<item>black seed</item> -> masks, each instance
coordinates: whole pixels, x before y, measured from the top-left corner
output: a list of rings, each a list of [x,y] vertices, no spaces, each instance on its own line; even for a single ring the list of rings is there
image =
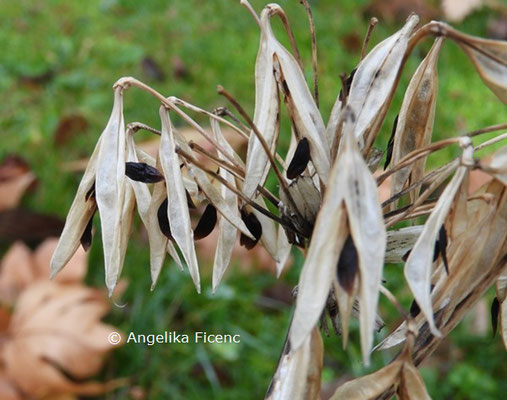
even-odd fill
[[[411,248],[410,250],[409,250],[402,256],[402,260],[405,262],[406,262],[412,250]]]
[[[346,92],[349,93],[350,93],[350,87],[351,87],[354,76],[357,69],[358,68],[354,68],[349,75],[346,80]],[[339,100],[341,101],[345,100],[343,98],[343,89],[341,89],[339,93]]]
[[[92,185],[85,195],[85,201],[88,201],[91,197],[91,199],[95,200],[95,179]]]
[[[88,222],[82,235],[80,239],[80,242],[85,252],[87,252],[91,246],[92,242],[92,236],[93,238],[92,232],[93,222],[93,218],[95,214],[96,210],[94,210],[94,211]]]
[[[438,242],[439,253],[441,254],[444,265],[447,275],[449,275],[449,272],[448,263],[446,251],[447,245],[447,234],[444,225],[441,226],[439,233],[439,238],[437,244]]]
[[[254,237],[256,239],[253,240],[247,236],[241,233],[240,238],[240,244],[249,250],[253,248],[258,242],[262,235],[262,226],[257,218],[253,213],[248,213],[245,209],[241,209],[241,217],[246,226]]]
[[[161,231],[169,240],[173,240],[173,238],[171,232],[167,213],[168,211],[168,199],[166,198],[161,204],[158,210],[157,214],[159,225]]]
[[[500,304],[498,299],[499,298],[495,297],[492,303],[491,308],[491,318],[492,328],[493,338],[496,334],[498,325],[498,320],[500,308]]]
[[[393,124],[392,132],[388,142],[387,149],[386,160],[384,166],[384,170],[387,169],[387,168],[390,163],[391,162],[393,149],[395,134],[397,128],[399,113],[395,118]]]
[[[420,312],[420,308],[416,300],[413,300],[412,304],[411,305],[409,313],[414,319]],[[435,285],[433,284],[431,284],[430,289],[430,294],[433,290]]]
[[[338,281],[341,287],[345,289],[348,294],[351,295],[353,291],[355,277],[356,277],[358,269],[358,257],[357,250],[355,246],[351,235],[349,234],[343,246],[337,266],[337,275]]]
[[[217,215],[216,208],[212,204],[208,204],[197,225],[194,231],[194,240],[199,240],[204,238],[208,236],[213,230],[216,224],[217,220]]]
[[[125,172],[128,177],[133,180],[144,183],[154,183],[162,181],[164,178],[162,174],[155,168],[145,163],[127,162]]]
[[[293,157],[287,169],[286,174],[288,179],[294,179],[304,172],[310,159],[310,149],[308,140],[304,136],[299,142],[296,149]]]
[[[420,313],[420,309],[418,303],[414,299],[412,303],[410,309],[410,311],[409,312],[412,318],[414,318]]]

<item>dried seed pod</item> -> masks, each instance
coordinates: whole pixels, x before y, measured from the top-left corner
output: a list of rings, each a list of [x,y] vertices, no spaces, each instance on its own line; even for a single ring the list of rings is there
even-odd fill
[[[273,72],[273,47],[268,33],[265,29],[261,29],[260,43],[255,66],[255,104],[253,122],[263,136],[271,151],[274,152],[278,136],[279,128],[279,123],[280,101],[278,94],[277,86]],[[251,132],[249,138],[245,171],[245,179],[242,190],[246,197],[252,198],[255,193],[258,185],[263,185],[269,171],[270,166],[267,155],[265,153],[259,140],[253,132]]]
[[[416,15],[411,15],[403,28],[393,35],[380,43],[367,55],[359,65],[353,79],[347,103],[350,107],[355,117],[353,129],[355,137],[363,154],[367,154],[373,143],[390,104],[394,90],[397,84],[398,75],[411,33],[420,20]]]
[[[310,146],[307,138],[302,138],[299,142],[296,148],[296,151],[292,160],[287,168],[287,178],[291,179],[295,179],[305,171],[306,167],[310,161]]]
[[[431,49],[416,70],[405,93],[399,116],[393,136],[392,160],[394,165],[398,164],[401,159],[409,153],[430,143],[433,130],[435,112],[438,90],[437,63],[444,37],[439,37],[435,41]],[[424,175],[426,157],[422,157],[410,165],[394,173],[390,179],[391,191],[391,196],[402,190],[405,183],[410,177],[409,184],[419,181]],[[411,202],[415,200],[419,193],[419,188],[411,193]]]
[[[125,172],[126,176],[135,181],[146,183],[155,183],[160,181],[164,179],[163,175],[155,168],[145,163],[135,162],[127,162],[125,168]]]
[[[464,34],[446,25],[446,29],[450,32],[449,37],[453,39],[464,51],[473,63],[476,69],[484,82],[495,94],[503,103],[507,104],[507,42],[500,40],[493,40],[480,38]]]
[[[162,169],[166,180],[168,204],[168,218],[172,236],[180,249],[182,253],[197,291],[200,294],[200,279],[197,258],[194,245],[186,194],[180,167],[180,161],[178,156],[175,151],[176,146],[174,129],[169,118],[168,110],[162,105],[159,113],[161,118],[162,130],[159,153]]]
[[[295,350],[291,349],[290,341],[286,341],[283,353],[278,364],[277,369],[266,394],[265,399],[270,400],[299,399],[314,399],[320,397],[321,373],[323,362],[323,345],[321,336],[317,327],[315,327],[310,335],[299,349]]]
[[[443,192],[425,224],[422,232],[411,251],[406,263],[404,271],[407,282],[414,296],[429,324],[430,329],[433,335],[439,337],[440,333],[436,327],[433,316],[430,292],[432,265],[433,264],[432,257],[437,237],[453,203],[454,199],[468,172],[467,166],[460,166],[456,173]],[[468,164],[472,158],[473,150],[470,138],[465,138],[461,144],[464,149],[463,157]]]
[[[215,292],[230,262],[235,244],[238,230],[235,225],[231,224],[226,218],[221,217],[218,226],[218,233],[217,246],[214,258],[212,284],[213,294]],[[210,119],[210,123],[213,135],[216,141],[220,144],[228,151],[230,155],[236,157],[234,151],[223,135],[218,122],[216,119]],[[221,195],[229,208],[235,214],[238,219],[240,218],[237,196],[230,190],[224,186],[221,187]],[[224,168],[220,168],[219,172],[220,176],[226,180],[232,187],[236,188],[236,181],[234,175],[228,172]],[[225,156],[219,152],[218,157],[224,161]]]
[[[260,17],[261,29],[271,50],[271,56],[274,60],[273,66],[278,84],[283,90],[292,122],[301,136],[309,140],[311,160],[320,178],[324,183],[328,180],[330,165],[330,144],[326,138],[323,120],[307,84],[302,70],[298,63],[287,49],[281,45],[274,35],[270,23],[270,17],[284,12],[278,4],[269,4],[263,10]]]
[[[212,204],[208,204],[197,225],[194,231],[194,240],[199,240],[204,238],[208,236],[213,230],[216,224],[217,220],[217,215],[216,208]]]
[[[122,214],[125,197],[125,178],[126,144],[125,129],[123,113],[123,89],[120,85],[114,88],[114,105],[110,119],[104,131],[97,162],[97,168],[95,184],[96,199],[100,217],[106,276],[106,285],[111,296],[122,269],[120,247],[122,228]]]
[[[95,197],[95,180],[98,156],[102,140],[102,135],[98,141],[91,156],[78,188],[76,195],[70,208],[66,219],[65,224],[57,245],[50,262],[50,277],[53,278],[69,261],[80,245],[82,237],[89,223],[90,219],[94,214],[97,208]]]

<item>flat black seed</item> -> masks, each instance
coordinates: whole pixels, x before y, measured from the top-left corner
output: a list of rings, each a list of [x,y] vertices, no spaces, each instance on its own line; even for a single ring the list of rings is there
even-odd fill
[[[91,197],[91,199],[95,200],[95,179],[92,185],[85,195],[85,201],[88,201]]]
[[[498,320],[500,308],[500,304],[497,297],[495,297],[492,303],[491,308],[491,317],[492,329],[493,337],[495,336],[497,331],[498,325]]]
[[[158,209],[157,214],[159,225],[161,231],[169,240],[173,240],[173,238],[171,232],[167,213],[168,211],[168,199],[166,198],[161,204]]]
[[[80,242],[85,252],[87,252],[91,246],[93,234],[92,235],[93,220],[96,210],[95,210],[90,218],[80,239]]]
[[[392,132],[388,142],[387,149],[386,160],[384,166],[384,170],[387,169],[387,168],[390,163],[391,162],[393,149],[395,134],[397,128],[399,113],[395,118],[393,124]]]
[[[352,84],[355,73],[357,69],[358,68],[354,68],[349,75],[346,80],[346,92],[349,93],[350,93],[350,89]],[[342,101],[343,101],[343,89],[341,89],[339,93],[339,100]]]
[[[420,312],[420,308],[416,300],[413,300],[412,304],[411,305],[409,313],[414,319]],[[433,290],[435,285],[433,283],[430,288],[430,294]]]
[[[262,226],[257,218],[253,213],[248,213],[245,209],[241,209],[241,217],[243,221],[249,230],[252,234],[256,240],[253,240],[247,236],[241,233],[240,238],[240,244],[249,250],[253,248],[257,243],[260,239],[262,235]]]
[[[162,174],[155,168],[145,163],[127,162],[125,172],[127,177],[135,181],[146,183],[154,183],[162,181],[164,178]]]
[[[194,231],[194,240],[199,240],[204,238],[208,236],[213,230],[216,224],[217,220],[217,215],[216,208],[212,204],[208,204],[197,225]]]
[[[446,251],[448,242],[447,241],[447,234],[444,225],[442,225],[439,232],[439,236],[438,243],[439,253],[441,254],[444,265],[447,275],[449,275],[449,269],[448,264],[447,255]]]
[[[296,149],[293,157],[287,169],[286,174],[288,179],[294,179],[304,172],[310,160],[310,149],[308,140],[304,136],[299,142]]]
[[[350,296],[353,291],[354,281],[357,274],[358,268],[358,257],[357,250],[355,246],[351,235],[349,234],[342,249],[339,260],[337,266],[337,275],[338,281],[341,287],[345,289]]]

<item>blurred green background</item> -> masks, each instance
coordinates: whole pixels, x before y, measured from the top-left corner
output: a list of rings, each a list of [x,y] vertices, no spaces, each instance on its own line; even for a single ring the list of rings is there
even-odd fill
[[[75,193],[81,174],[62,170],[64,164],[89,156],[112,108],[112,85],[120,76],[134,76],[168,96],[172,94],[207,109],[227,104],[216,93],[216,84],[224,85],[253,114],[254,66],[259,37],[258,28],[248,12],[236,0],[140,1],[129,0],[45,1],[18,0],[0,2],[0,90],[2,101],[0,109],[0,160],[10,153],[24,157],[40,181],[36,190],[24,197],[23,207],[64,218]],[[173,264],[165,267],[155,291],[150,292],[149,257],[146,240],[136,220],[123,274],[129,284],[120,301],[126,307],[114,307],[107,320],[125,332],[160,333],[166,330],[179,332],[240,333],[240,345],[126,345],[116,350],[107,363],[102,378],[129,377],[129,385],[105,396],[109,399],[227,399],[263,397],[280,354],[291,314],[290,289],[296,284],[303,257],[295,251],[293,267],[279,280],[258,266],[238,269],[239,259],[233,263],[216,295],[211,295],[211,259],[202,259],[203,294],[197,295],[187,272],[181,273]],[[341,86],[339,75],[356,67],[369,18],[375,15],[381,20],[373,33],[370,48],[400,28],[411,6],[422,12],[423,21],[439,17],[438,2],[427,1],[391,2],[311,0],[317,32],[321,107],[325,122]],[[499,339],[491,339],[491,332],[474,334],[475,316],[460,325],[421,370],[432,398],[465,399],[497,399],[507,392],[505,353]],[[440,86],[434,140],[506,121],[505,108],[482,83],[468,60],[454,44],[446,42],[439,63]],[[324,386],[332,386],[349,377],[367,373],[360,361],[358,330],[354,324],[348,349],[342,351],[340,337],[325,338]],[[298,0],[279,1],[287,12],[305,64],[308,82],[312,82],[310,37],[305,12]],[[125,121],[141,121],[158,128],[158,105],[154,99],[135,89],[125,93]],[[408,80],[432,42],[428,39],[418,47],[409,62],[376,146],[385,147]],[[496,13],[482,8],[456,27],[473,35],[488,36]],[[103,288],[103,264],[98,223],[91,253],[88,283]],[[409,306],[411,301],[399,266],[387,265],[384,273],[389,286]],[[381,313],[392,329],[399,319],[397,312],[382,299]],[[370,372],[389,361],[394,352],[374,354]],[[430,162],[436,165],[458,153],[452,147]],[[251,0],[258,13],[267,2]],[[60,125],[71,120],[67,138]],[[282,39],[278,20],[274,26]],[[288,143],[287,135],[281,139],[282,146]],[[377,340],[388,334],[385,328]],[[9,243],[3,242],[2,253]]]

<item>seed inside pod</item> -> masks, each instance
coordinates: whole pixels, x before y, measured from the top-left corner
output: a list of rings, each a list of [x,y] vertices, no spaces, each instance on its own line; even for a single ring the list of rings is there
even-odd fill
[[[135,181],[146,183],[155,183],[160,181],[164,179],[163,175],[155,168],[145,163],[141,162],[127,162],[125,172],[127,177]]]
[[[346,240],[342,250],[340,256],[337,266],[337,275],[340,286],[344,288],[350,296],[352,294],[354,285],[354,281],[357,274],[358,268],[358,257],[357,250],[355,246],[351,235],[349,234]]]
[[[296,149],[293,157],[287,169],[286,174],[288,179],[294,179],[304,172],[310,159],[310,149],[308,140],[304,136],[299,142]]]
[[[213,230],[216,224],[217,220],[217,215],[216,208],[212,204],[208,204],[197,225],[194,231],[194,239],[199,240],[204,238],[208,236]]]
[[[92,242],[92,238],[93,236],[92,234],[93,220],[96,210],[95,210],[90,218],[80,239],[80,242],[82,246],[85,251],[88,251],[91,246]]]
[[[173,240],[173,238],[171,232],[167,213],[168,211],[168,199],[166,198],[161,204],[158,210],[157,214],[159,225],[161,231],[169,240]]]
[[[397,115],[394,120],[393,125],[392,132],[388,142],[387,149],[386,160],[384,166],[384,170],[387,169],[387,168],[391,161],[392,157],[393,149],[395,134],[397,128],[398,120],[399,115]]]
[[[253,248],[257,243],[260,239],[262,235],[262,226],[256,216],[252,213],[248,213],[245,209],[241,209],[241,218],[249,230],[255,238],[255,240],[253,240],[242,233],[240,236],[240,244],[249,250]]]

